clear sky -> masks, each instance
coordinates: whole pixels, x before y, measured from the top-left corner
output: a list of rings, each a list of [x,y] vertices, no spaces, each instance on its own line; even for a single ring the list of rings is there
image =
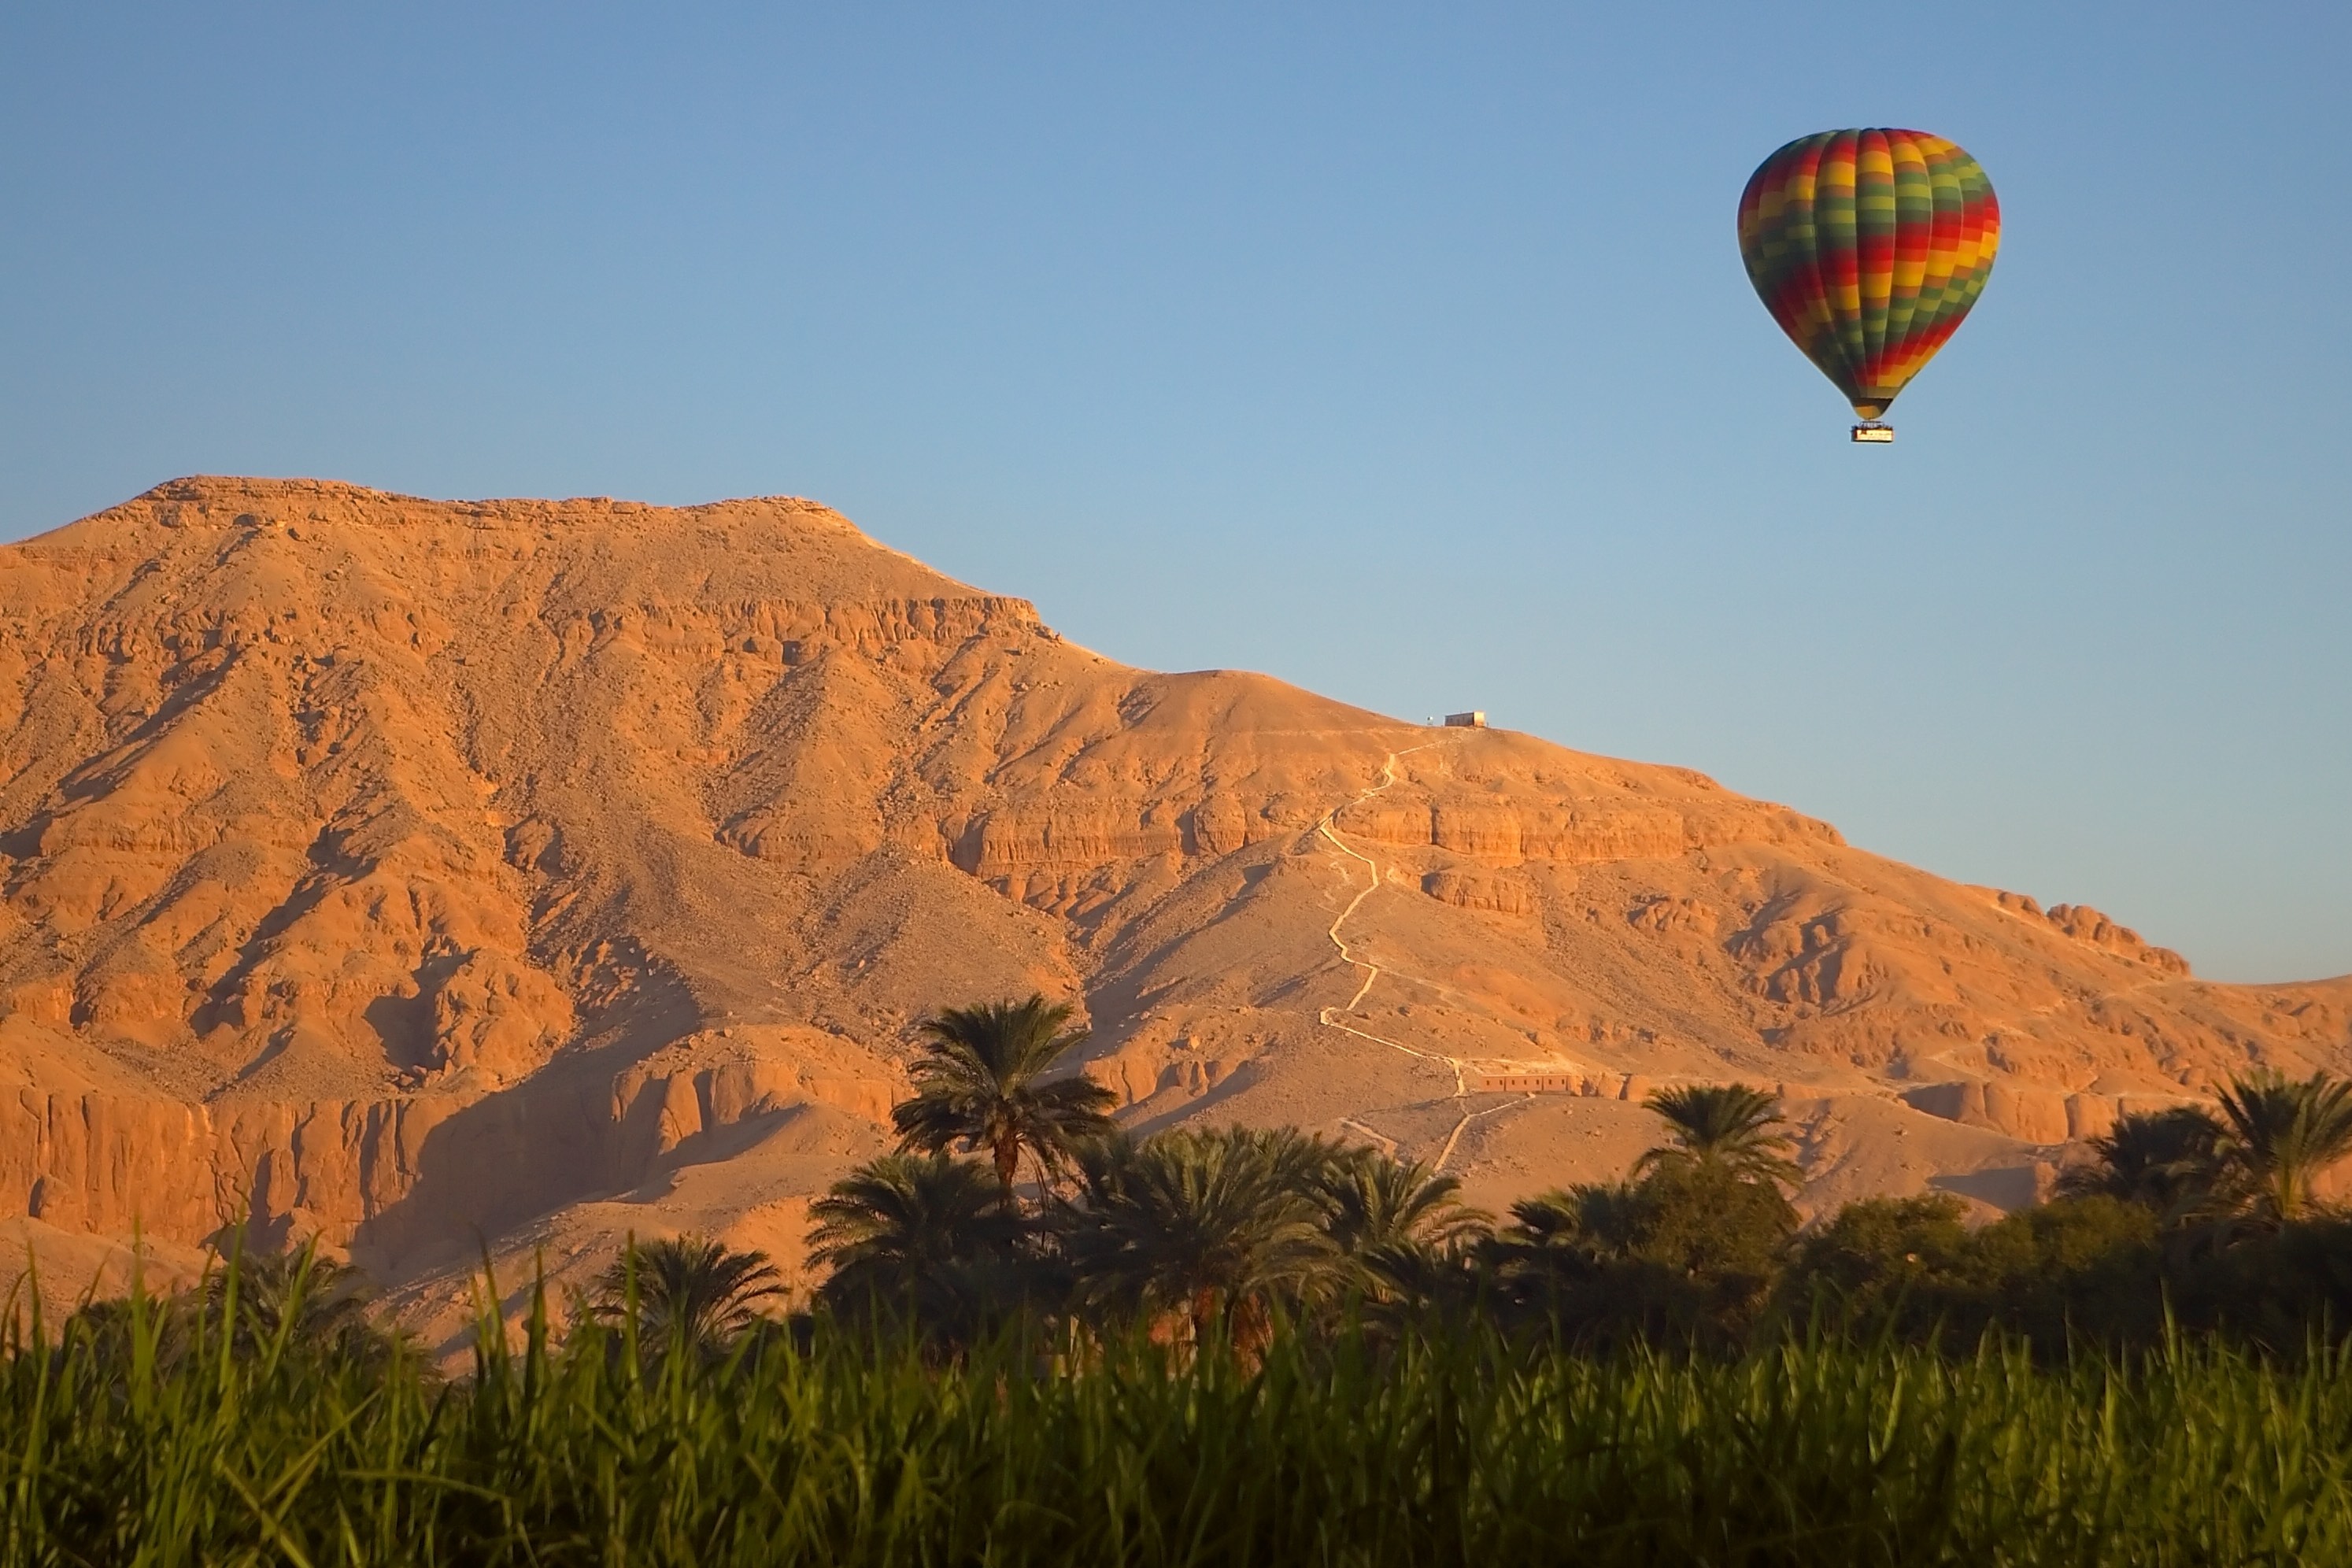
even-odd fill
[[[2272,979],[2352,972],[2352,7],[2334,5],[88,5],[22,0],[0,9],[0,537],[36,533],[188,471],[326,476],[431,496],[611,494],[667,502],[784,491],[824,500],[881,539],[977,584],[1029,596],[1074,639],[1142,666],[1254,668],[1402,717],[1465,707],[1576,747],[1687,765],[1838,823],[1853,841],[1957,878],[2101,907],[2220,978]],[[1843,405],[1765,316],[1737,258],[1733,207],[1752,166],[1795,134],[1867,123],[1931,130],[1977,155],[2001,197],[2005,245],[1978,311],[1895,408],[1893,447],[1851,447]]]

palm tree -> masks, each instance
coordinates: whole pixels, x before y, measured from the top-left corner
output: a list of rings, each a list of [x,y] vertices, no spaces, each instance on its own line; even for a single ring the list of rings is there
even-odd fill
[[[2225,1131],[2210,1113],[2200,1107],[2180,1106],[2156,1112],[2132,1112],[2120,1117],[2110,1131],[2089,1142],[2097,1163],[2067,1171],[2059,1181],[2059,1193],[2069,1197],[2105,1195],[2147,1207],[2169,1221],[2187,1218],[2210,1204],[2224,1175],[2221,1148]]]
[[[733,1250],[712,1239],[688,1236],[644,1244],[631,1240],[621,1257],[596,1279],[594,1310],[598,1316],[616,1320],[633,1315],[642,1337],[713,1355],[761,1320],[760,1304],[783,1294],[782,1280],[764,1252]]]
[[[1591,1289],[1613,1269],[1631,1259],[1643,1237],[1644,1216],[1640,1189],[1631,1183],[1616,1182],[1556,1189],[1513,1204],[1510,1222],[1482,1240],[1476,1255],[1499,1306],[1507,1313],[1558,1314],[1572,1294]]]
[[[1780,1152],[1795,1142],[1780,1126],[1775,1096],[1746,1084],[1680,1086],[1651,1094],[1645,1106],[1668,1122],[1670,1144],[1646,1152],[1634,1167],[1638,1173],[1669,1163],[1687,1163],[1702,1169],[1726,1171],[1744,1180],[1796,1184],[1799,1169]]]
[[[1584,1184],[1567,1189],[1557,1189],[1512,1205],[1512,1225],[1493,1237],[1485,1251],[1506,1279],[1539,1279],[1564,1274],[1579,1274],[1629,1257],[1640,1241],[1645,1217],[1639,1187],[1620,1182]]]
[[[856,1169],[812,1205],[811,1261],[835,1270],[819,1295],[835,1306],[896,1304],[936,1309],[965,1293],[958,1275],[969,1267],[1012,1257],[1025,1230],[997,1182],[981,1166],[938,1152],[919,1157],[901,1152],[884,1155]]]
[[[1072,1009],[1034,994],[1026,1000],[948,1009],[922,1025],[928,1053],[912,1069],[915,1097],[893,1109],[893,1121],[905,1148],[937,1153],[954,1146],[985,1152],[1009,1204],[1024,1152],[1034,1161],[1043,1185],[1060,1175],[1078,1144],[1107,1135],[1115,1127],[1108,1113],[1115,1097],[1080,1074],[1041,1082],[1041,1077],[1057,1058],[1086,1038],[1084,1031],[1062,1032]]]
[[[233,1342],[241,1352],[284,1339],[339,1354],[373,1361],[390,1352],[397,1336],[376,1323],[368,1311],[373,1292],[364,1275],[351,1266],[319,1255],[313,1243],[285,1253],[237,1251],[222,1268],[209,1272],[196,1293],[201,1322],[216,1333],[221,1314],[234,1310]]]
[[[1457,1259],[1470,1244],[1486,1234],[1490,1216],[1458,1201],[1459,1180],[1433,1172],[1424,1163],[1397,1160],[1368,1148],[1329,1147],[1313,1172],[1312,1194],[1323,1210],[1325,1228],[1338,1250],[1356,1265],[1362,1284],[1377,1298],[1388,1300],[1422,1296],[1448,1259]]]
[[[2315,1182],[2325,1170],[2352,1152],[2352,1083],[2318,1073],[2305,1080],[2290,1080],[2274,1069],[2262,1068],[2232,1080],[2217,1097],[2224,1123],[2220,1150],[2232,1185],[2260,1221],[2278,1225],[2305,1218],[2315,1205]]]
[[[1340,1258],[1307,1179],[1313,1142],[1299,1136],[1233,1130],[1165,1132],[1139,1145],[1120,1142],[1100,1144],[1082,1154],[1083,1189],[1079,1204],[1065,1213],[1065,1247],[1085,1291],[1097,1305],[1133,1312],[1149,1320],[1177,1319],[1188,1327],[1193,1345],[1206,1345],[1222,1324],[1237,1351],[1255,1355],[1271,1336],[1273,1307],[1281,1300],[1306,1300],[1319,1294],[1337,1276]]]

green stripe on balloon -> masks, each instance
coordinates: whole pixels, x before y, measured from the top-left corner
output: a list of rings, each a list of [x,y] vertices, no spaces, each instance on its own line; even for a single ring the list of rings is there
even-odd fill
[[[1982,170],[1965,152],[1941,138],[1905,130],[1824,132],[1790,142],[1760,164],[1742,197],[1739,241],[1752,284],[1783,330],[1865,418],[1880,414],[1949,336],[1983,291],[1999,242],[1999,206]]]

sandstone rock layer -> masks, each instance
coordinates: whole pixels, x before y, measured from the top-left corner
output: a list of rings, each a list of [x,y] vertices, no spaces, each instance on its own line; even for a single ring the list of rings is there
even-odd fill
[[[1446,1161],[1487,1201],[1613,1171],[1647,1133],[1640,1093],[1664,1080],[1743,1079],[1779,1085],[1804,1131],[1812,1202],[1937,1183],[1998,1205],[2032,1196],[2065,1143],[2255,1062],[2295,1071],[2352,1063],[2352,979],[2256,988],[2212,984],[2097,910],[1951,883],[1847,846],[1830,826],[1685,771],[1580,754],[1522,734],[1407,725],[1244,672],[1142,672],[1066,643],[1022,600],[970,589],[871,541],[826,508],[789,498],[671,510],[605,500],[437,503],[325,482],[184,479],[0,554],[0,1202],[36,1235],[196,1243],[231,1223],[319,1237],[423,1293],[490,1242],[584,1265],[622,1229],[710,1228],[793,1254],[807,1196],[884,1139],[915,1019],[940,1005],[1041,989],[1080,1001],[1094,1028],[1089,1066],[1146,1129],[1193,1117],[1294,1122]]]

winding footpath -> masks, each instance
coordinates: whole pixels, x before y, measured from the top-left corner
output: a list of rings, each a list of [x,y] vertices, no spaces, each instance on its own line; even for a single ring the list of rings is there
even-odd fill
[[[1383,876],[1378,861],[1347,843],[1333,826],[1338,814],[1380,795],[1398,782],[1396,765],[1402,756],[1449,744],[1444,740],[1388,752],[1379,782],[1353,798],[1331,808],[1317,824],[1315,831],[1342,855],[1365,865],[1370,878],[1365,888],[1356,892],[1328,928],[1327,934],[1343,963],[1364,971],[1362,982],[1346,1005],[1320,1008],[1318,1020],[1324,1026],[1420,1059],[1439,1064],[1452,1071],[1454,1086],[1451,1099],[1468,1098],[1465,1059],[1405,1045],[1342,1022],[1338,1016],[1356,1012],[1384,971],[1380,965],[1355,953],[1340,929],[1382,883]],[[1465,1112],[1455,1124],[1433,1165],[1432,1172],[1442,1172],[1470,1122],[1534,1100],[1534,1095],[1482,1111]],[[1399,976],[1443,992],[1451,989],[1397,971]],[[1395,1140],[1372,1132],[1394,1152]],[[1349,1122],[1369,1134],[1372,1130]]]

